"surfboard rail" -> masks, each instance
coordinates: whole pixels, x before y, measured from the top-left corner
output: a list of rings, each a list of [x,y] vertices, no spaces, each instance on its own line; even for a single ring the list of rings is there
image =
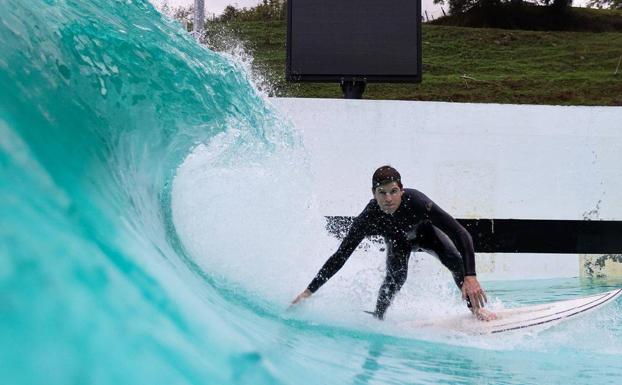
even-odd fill
[[[548,309],[555,309],[554,305],[571,305],[571,307],[554,311],[553,313],[545,314],[526,320],[507,322],[505,324],[495,325],[495,329],[490,332],[492,334],[527,328],[546,324],[547,323],[554,323],[595,309],[605,304],[614,300],[622,294],[622,288],[594,295],[571,300],[562,301],[551,303]],[[516,308],[516,310],[524,309],[526,308]]]
[[[486,322],[478,321],[470,313],[448,319],[438,320],[428,320],[421,322],[410,322],[405,325],[411,328],[428,328],[455,331],[468,334],[496,334],[541,326],[550,326],[599,308],[614,301],[622,295],[622,288],[596,294],[572,299],[520,307],[495,310],[498,319]]]

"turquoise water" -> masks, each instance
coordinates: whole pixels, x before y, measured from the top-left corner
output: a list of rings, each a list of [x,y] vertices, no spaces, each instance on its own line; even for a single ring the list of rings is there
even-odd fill
[[[493,337],[441,336],[402,329],[398,323],[412,312],[435,312],[423,306],[441,297],[440,310],[449,311],[459,303],[447,277],[440,275],[439,283],[417,286],[417,275],[430,276],[429,271],[414,272],[387,322],[379,325],[359,312],[373,299],[382,272],[364,267],[382,257],[372,253],[351,263],[341,279],[327,286],[310,302],[287,312],[287,301],[304,287],[335,242],[320,234],[322,222],[307,191],[313,186],[298,135],[274,113],[237,64],[196,44],[178,25],[161,17],[147,1],[34,1],[0,0],[0,337],[0,382],[4,384],[338,384],[540,383],[597,384],[616,383],[622,373],[622,308],[619,302],[595,314],[543,331]],[[621,283],[612,281],[570,279],[486,283],[495,306],[512,306],[595,293]]]

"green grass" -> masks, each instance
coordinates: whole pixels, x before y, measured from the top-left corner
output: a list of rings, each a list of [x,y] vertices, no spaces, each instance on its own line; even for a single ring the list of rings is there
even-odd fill
[[[423,51],[423,81],[419,84],[368,84],[363,98],[370,99],[430,100],[436,101],[576,105],[622,105],[622,64],[614,76],[618,62],[622,56],[622,32],[552,32],[471,28],[424,24],[422,41]],[[260,73],[272,85],[273,93],[278,96],[341,98],[339,84],[307,83],[289,83],[285,81],[286,21],[255,21],[210,25],[213,36],[237,36],[254,57],[253,71]],[[212,39],[213,46],[223,45],[223,40]]]

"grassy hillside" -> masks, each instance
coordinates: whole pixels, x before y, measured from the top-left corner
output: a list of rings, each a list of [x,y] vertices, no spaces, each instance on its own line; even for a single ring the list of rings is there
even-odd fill
[[[622,32],[551,32],[469,28],[424,24],[423,29],[423,82],[415,85],[369,84],[363,98],[374,99],[428,100],[440,101],[583,105],[622,105],[622,63],[615,74],[622,52]],[[254,56],[253,70],[259,73],[271,83],[277,96],[341,98],[341,92],[338,84],[288,83],[284,80],[286,28],[285,21],[212,23],[208,26],[212,35],[211,44],[217,47],[223,44],[222,35],[235,35]]]

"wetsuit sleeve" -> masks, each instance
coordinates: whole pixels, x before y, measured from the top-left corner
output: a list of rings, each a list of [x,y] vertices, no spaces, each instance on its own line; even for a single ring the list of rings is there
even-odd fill
[[[427,214],[433,225],[437,227],[448,235],[462,256],[465,270],[465,275],[470,276],[475,276],[476,274],[473,240],[471,236],[465,228],[450,215],[433,202],[431,200],[426,204]]]
[[[307,288],[309,290],[313,293],[316,291],[334,275],[337,271],[341,269],[347,260],[366,235],[366,230],[367,226],[365,212],[355,218],[355,219],[346,236],[341,243],[337,251],[328,259]]]

